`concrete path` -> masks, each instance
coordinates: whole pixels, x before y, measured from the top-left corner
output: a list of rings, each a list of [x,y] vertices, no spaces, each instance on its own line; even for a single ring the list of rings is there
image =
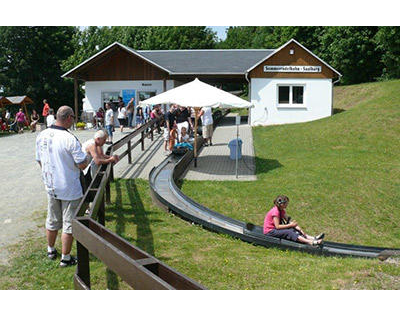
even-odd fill
[[[47,199],[43,183],[41,177],[40,168],[35,159],[35,141],[38,133],[26,132],[22,134],[13,134],[9,136],[4,136],[0,138],[0,161],[2,181],[0,192],[0,264],[6,264],[9,255],[6,249],[7,246],[17,243],[20,239],[27,231],[32,229],[40,233],[40,232],[33,220],[33,214],[37,211],[46,213],[47,207]],[[94,135],[95,130],[73,131],[82,143]],[[126,134],[115,132],[115,140],[117,140]]]
[[[230,150],[227,144],[232,140],[236,140],[237,132],[237,127],[235,124],[235,113],[229,113],[215,129],[212,141],[214,146],[203,147],[200,152],[197,161],[197,166],[195,169],[193,161],[190,165],[187,172],[182,176],[186,179],[191,180],[206,180],[225,181],[229,180],[236,181],[252,181],[257,180],[255,173],[255,164],[252,131],[251,127],[247,123],[247,117],[243,119],[239,127],[239,138],[243,141],[242,150],[242,158],[238,162],[238,176],[236,179],[236,161],[230,158]]]

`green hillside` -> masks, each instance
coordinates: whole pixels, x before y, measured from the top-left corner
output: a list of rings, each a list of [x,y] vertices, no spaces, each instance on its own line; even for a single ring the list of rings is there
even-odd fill
[[[315,232],[323,230],[327,233],[327,239],[344,242],[395,247],[400,247],[400,213],[398,207],[400,200],[400,81],[385,82],[339,87],[335,88],[335,108],[338,113],[329,118],[307,123],[265,127],[257,127],[253,129],[258,181],[246,183],[228,182],[224,183],[185,181],[182,189],[196,200],[227,215],[243,220],[261,224],[265,214],[277,194],[286,194],[292,199],[288,211],[306,227]],[[229,196],[229,199],[222,199],[223,196]],[[200,192],[207,192],[206,196]]]

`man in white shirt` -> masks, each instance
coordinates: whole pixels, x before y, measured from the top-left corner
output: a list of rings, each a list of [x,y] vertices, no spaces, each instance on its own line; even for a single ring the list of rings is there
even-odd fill
[[[208,146],[208,145],[212,146],[213,125],[212,111],[211,107],[202,107],[198,116],[201,117],[202,123],[202,129],[203,135],[202,135],[205,140],[205,142],[204,146]]]
[[[10,114],[9,110],[6,110],[5,119],[6,124],[8,125],[9,123],[10,118],[11,114]]]
[[[41,167],[42,177],[48,196],[48,210],[46,222],[46,232],[48,244],[48,257],[53,260],[57,258],[57,252],[55,248],[55,242],[58,234],[58,230],[63,229],[61,238],[62,242],[62,254],[60,266],[65,267],[77,264],[77,259],[70,255],[73,240],[72,233],[72,219],[75,211],[83,195],[83,191],[80,181],[80,170],[85,169],[88,163],[86,154],[82,151],[80,141],[67,130],[73,125],[75,117],[72,108],[65,106],[61,106],[57,112],[55,124],[40,133],[37,138],[36,143],[36,160]]]
[[[114,113],[111,107],[110,103],[106,103],[105,123],[105,126],[108,134],[108,138],[106,144],[111,144],[112,142],[113,133],[114,119]]]
[[[49,110],[49,114],[46,118],[46,122],[47,126],[48,127],[52,126],[55,122],[56,121],[54,115],[54,111],[51,107]]]

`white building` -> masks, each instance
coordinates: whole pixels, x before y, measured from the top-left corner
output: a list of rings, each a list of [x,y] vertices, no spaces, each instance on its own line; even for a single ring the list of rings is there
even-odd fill
[[[63,77],[75,78],[75,109],[78,105],[77,94],[78,79],[85,81],[85,95],[83,111],[94,112],[108,101],[116,101],[120,95],[126,104],[133,96],[136,104],[140,101],[197,78],[211,84],[217,84],[232,82],[249,83],[250,102],[254,104],[249,113],[249,123],[254,126],[304,122],[331,116],[333,105],[333,84],[340,79],[341,74],[293,39],[277,49],[198,50],[136,51],[119,43],[114,43],[66,73]]]

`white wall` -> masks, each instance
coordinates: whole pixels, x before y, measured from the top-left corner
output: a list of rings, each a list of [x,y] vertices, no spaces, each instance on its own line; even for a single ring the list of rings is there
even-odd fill
[[[332,109],[332,83],[331,79],[313,79],[291,78],[251,78],[251,103],[256,106],[250,110],[250,122],[252,126],[261,125],[269,125],[304,122],[311,121],[330,116]],[[278,84],[296,84],[305,86],[304,93],[304,105],[295,107],[290,105],[283,107],[278,105]]]
[[[102,101],[101,99],[103,91],[120,91],[122,97],[122,90],[128,89],[132,89],[136,90],[136,94],[139,91],[156,91],[156,95],[164,92],[164,86],[162,80],[155,81],[85,81],[85,97],[83,106],[83,110],[89,112],[96,112],[102,105]],[[171,80],[167,80],[166,86],[167,90],[168,90],[174,87],[174,82]],[[147,84],[151,84],[151,86],[142,86],[142,83]]]

